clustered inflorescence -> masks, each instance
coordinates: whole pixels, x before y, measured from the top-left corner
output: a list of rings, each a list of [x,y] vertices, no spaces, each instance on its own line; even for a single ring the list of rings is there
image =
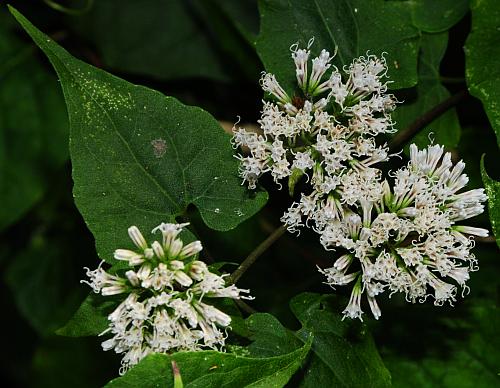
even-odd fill
[[[269,172],[276,183],[287,177],[291,194],[299,179],[304,179],[306,188],[281,219],[292,233],[305,226],[318,233],[321,244],[328,250],[338,250],[341,255],[331,268],[319,269],[331,286],[354,283],[350,301],[344,312],[345,317],[362,319],[361,296],[366,293],[372,313],[377,320],[381,314],[375,297],[386,291],[390,294],[401,291],[409,302],[423,302],[431,295],[436,305],[455,302],[458,284],[466,292],[470,271],[477,270],[477,261],[470,251],[475,242],[468,235],[487,236],[488,230],[455,224],[482,213],[484,209],[482,203],[487,199],[482,188],[459,193],[468,182],[463,161],[453,164],[450,153],[445,153],[442,146],[432,145],[422,151],[412,144],[409,164],[390,174],[391,181],[384,178],[378,165],[389,160],[388,146],[376,144],[375,136],[394,132],[390,115],[397,103],[395,97],[387,92],[385,59],[370,55],[356,59],[341,71],[331,64],[332,56],[325,49],[309,63],[311,41],[306,49],[299,49],[296,44],[291,47],[298,85],[297,93],[292,96],[280,86],[274,75],[264,72],[261,81],[262,89],[272,97],[272,101],[264,101],[259,132],[249,132],[242,128],[234,130],[233,145],[248,150],[247,156],[240,155],[240,174],[250,189],[255,188],[258,177]]]
[[[216,298],[249,299],[248,290],[239,289],[234,285],[226,285],[224,277],[211,272],[205,263],[196,259],[196,255],[203,249],[199,240],[184,245],[178,235],[187,224],[167,224],[163,223],[152,231],[160,231],[162,235],[162,242],[155,241],[149,246],[138,228],[133,226],[128,229],[129,236],[138,250],[117,249],[114,254],[115,259],[126,262],[127,268],[119,270],[114,274],[106,271],[100,266],[95,270],[86,272],[91,281],[83,281],[91,286],[94,292],[107,296],[122,294],[127,295],[108,317],[109,327],[103,334],[110,332],[112,337],[101,344],[104,350],[114,349],[116,353],[123,354],[121,375],[150,353],[169,353],[181,350],[221,349],[224,345],[226,336],[224,331],[231,323],[231,317],[210,304],[210,299]]]

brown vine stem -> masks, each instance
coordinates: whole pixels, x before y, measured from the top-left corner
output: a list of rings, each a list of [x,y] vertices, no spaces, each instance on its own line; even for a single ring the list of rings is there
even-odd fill
[[[490,236],[484,237],[474,236],[474,240],[477,242],[481,243],[485,243],[489,244],[492,243],[496,243],[496,240],[494,236]]]
[[[238,307],[243,311],[250,315],[259,312],[240,299],[235,299],[235,302]]]
[[[432,121],[463,100],[469,95],[467,90],[465,89],[451,96],[434,107],[430,110],[419,117],[406,128],[396,134],[396,135],[389,143],[389,148],[390,152],[397,152],[427,125],[432,122]]]
[[[229,279],[229,283],[236,283],[239,279],[262,254],[278,239],[285,233],[286,227],[282,225],[266,238],[262,243],[257,246],[230,276]]]

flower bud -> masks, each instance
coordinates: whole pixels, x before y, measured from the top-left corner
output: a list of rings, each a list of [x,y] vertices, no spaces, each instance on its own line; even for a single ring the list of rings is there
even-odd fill
[[[193,282],[193,281],[188,275],[181,271],[176,271],[174,275],[174,279],[181,285],[185,287],[189,287]]]
[[[154,253],[159,259],[164,258],[165,253],[162,246],[161,245],[158,241],[154,241],[151,246]]]
[[[143,250],[147,248],[147,244],[146,241],[140,231],[136,226],[132,226],[128,229],[128,233],[131,239],[138,248],[143,249]]]

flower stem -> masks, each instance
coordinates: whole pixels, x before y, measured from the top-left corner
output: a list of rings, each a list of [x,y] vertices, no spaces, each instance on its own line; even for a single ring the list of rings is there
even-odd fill
[[[389,144],[390,152],[398,151],[427,125],[447,111],[449,109],[456,105],[468,96],[468,92],[464,89],[443,101],[419,117],[406,128],[396,134]]]
[[[248,255],[248,256],[230,276],[229,279],[229,283],[236,283],[239,279],[250,267],[258,258],[263,253],[278,239],[285,233],[286,227],[283,225],[278,228],[271,234]]]

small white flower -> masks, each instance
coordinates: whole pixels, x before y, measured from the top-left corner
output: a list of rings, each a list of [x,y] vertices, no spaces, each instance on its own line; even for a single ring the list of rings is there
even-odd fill
[[[303,171],[310,169],[314,166],[314,161],[311,156],[309,152],[305,151],[307,152],[297,152],[295,155],[294,162],[293,160],[292,168],[296,168]]]
[[[362,295],[360,281],[358,280],[352,290],[350,299],[349,303],[342,313],[344,314],[343,319],[347,317],[352,319],[359,318],[362,322],[362,316],[363,312],[361,308],[361,293]]]
[[[269,93],[275,96],[281,104],[285,104],[290,103],[291,99],[288,95],[279,84],[274,75],[267,73],[263,73],[260,83],[264,91]]]
[[[294,44],[291,48],[292,54],[292,58],[294,61],[296,68],[296,76],[298,85],[304,90],[307,85],[307,81],[308,73],[307,66],[310,53],[310,50],[302,49],[298,49],[298,44]]]

